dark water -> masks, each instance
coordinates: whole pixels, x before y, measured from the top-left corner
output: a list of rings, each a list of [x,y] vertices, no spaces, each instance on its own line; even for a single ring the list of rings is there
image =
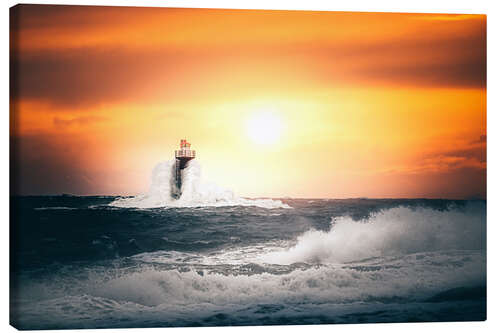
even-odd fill
[[[293,208],[222,207],[133,209],[110,207],[113,197],[86,197],[57,196],[51,197],[11,197],[11,324],[21,329],[244,325],[486,320],[486,201],[409,200],[317,200],[305,199],[281,200]]]

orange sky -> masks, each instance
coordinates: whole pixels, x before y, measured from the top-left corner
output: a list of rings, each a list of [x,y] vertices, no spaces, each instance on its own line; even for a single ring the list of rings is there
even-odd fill
[[[171,158],[181,138],[187,138],[196,150],[206,180],[231,189],[242,196],[303,197],[434,197],[453,198],[486,197],[486,15],[405,14],[289,11],[275,11],[19,5],[11,9],[11,165],[14,175],[13,192],[24,194],[135,194],[147,191],[152,168],[159,162]],[[263,110],[270,110],[280,120],[283,129],[277,142],[262,145],[252,141],[247,132],[248,122]]]

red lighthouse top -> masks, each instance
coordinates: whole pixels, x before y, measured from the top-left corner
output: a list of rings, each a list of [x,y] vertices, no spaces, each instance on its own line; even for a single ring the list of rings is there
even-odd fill
[[[190,159],[195,158],[195,151],[190,149],[191,144],[186,141],[188,140],[182,139],[180,142],[180,150],[176,150],[175,153],[175,157],[177,158]]]
[[[184,139],[181,139],[180,143],[180,147],[181,149],[184,148],[190,148],[191,144],[186,141],[188,140]]]

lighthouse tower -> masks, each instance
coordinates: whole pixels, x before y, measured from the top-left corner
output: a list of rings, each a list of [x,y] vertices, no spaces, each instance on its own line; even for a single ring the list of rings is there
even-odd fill
[[[180,150],[176,150],[175,153],[176,162],[175,167],[175,180],[177,188],[177,192],[180,196],[180,192],[182,183],[181,174],[181,170],[185,168],[188,162],[189,161],[195,158],[195,151],[190,149],[191,144],[186,141],[185,139],[181,139],[180,144]]]

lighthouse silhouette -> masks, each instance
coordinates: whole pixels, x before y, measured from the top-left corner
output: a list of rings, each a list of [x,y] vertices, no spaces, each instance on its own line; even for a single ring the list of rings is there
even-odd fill
[[[181,139],[180,144],[180,150],[175,150],[175,159],[176,157],[175,166],[175,181],[177,189],[176,194],[180,195],[181,191],[182,183],[181,171],[186,167],[189,161],[195,158],[195,151],[190,149],[191,145],[186,139]]]

